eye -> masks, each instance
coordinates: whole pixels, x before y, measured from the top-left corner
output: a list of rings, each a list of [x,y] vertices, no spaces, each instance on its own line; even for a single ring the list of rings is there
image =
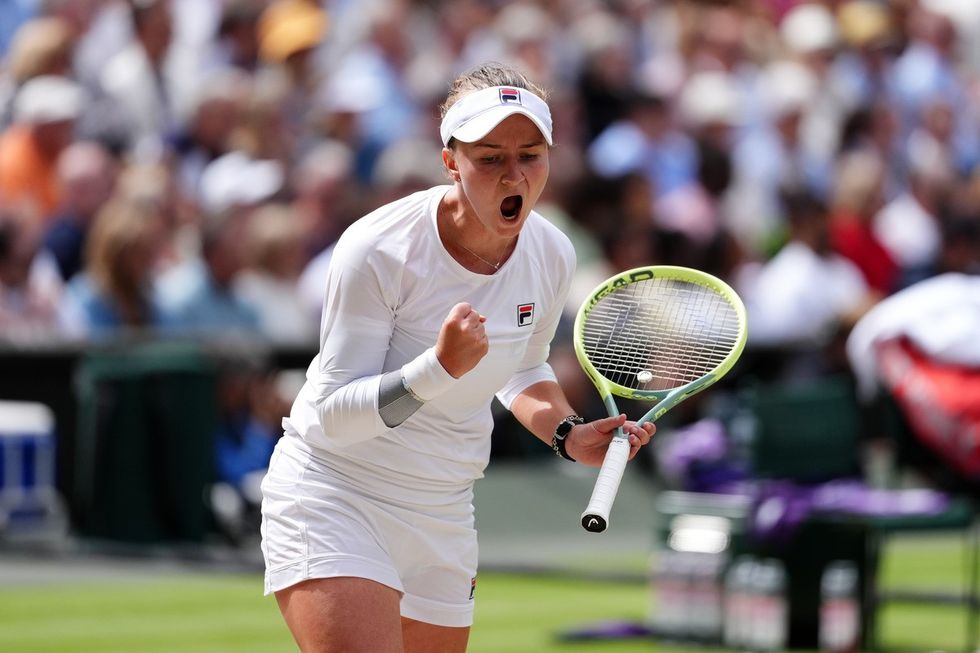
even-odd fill
[[[527,161],[531,161],[536,160],[541,157],[539,153],[533,152],[521,153],[521,159]]]
[[[481,157],[480,160],[481,163],[490,164],[497,162],[500,157],[492,155],[490,156]]]

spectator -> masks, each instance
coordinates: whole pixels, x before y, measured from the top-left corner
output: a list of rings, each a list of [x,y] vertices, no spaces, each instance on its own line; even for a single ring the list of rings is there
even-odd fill
[[[161,228],[158,256],[146,262],[153,273],[157,274],[192,255],[197,253],[197,234],[196,213],[188,212],[182,204],[172,167],[164,162],[148,163],[130,163],[121,170],[117,182],[117,196],[152,208],[161,220]]]
[[[62,154],[58,162],[57,176],[61,192],[61,202],[44,236],[44,246],[54,257],[63,280],[68,281],[82,268],[85,245],[90,227],[98,211],[108,200],[113,192],[119,165],[106,148],[96,142],[80,141],[72,144]]]
[[[592,12],[579,20],[575,28],[584,37],[578,41],[584,51],[580,74],[576,81],[576,91],[582,105],[582,139],[585,144],[591,143],[612,125],[627,118],[630,112],[636,108],[636,102],[632,71],[635,64],[629,45],[627,28],[613,16],[605,12]]]
[[[677,110],[686,131],[694,141],[694,176],[676,187],[668,190],[661,189],[655,204],[655,213],[658,223],[663,229],[678,234],[698,248],[703,248],[718,238],[722,227],[721,200],[731,181],[731,164],[730,157],[737,132],[744,119],[744,106],[734,79],[727,73],[715,71],[694,73],[683,85],[678,99]]]
[[[627,117],[613,123],[599,135],[588,148],[588,161],[592,170],[604,177],[617,177],[636,172],[644,174],[657,197],[689,184],[695,178],[697,161],[696,147],[690,135],[672,120],[672,108],[665,98],[638,90],[628,101]]]
[[[223,352],[219,359],[218,389],[218,422],[215,434],[215,470],[216,482],[211,489],[209,500],[219,528],[232,543],[240,545],[257,534],[260,520],[261,491],[260,484],[266,472],[274,447],[281,433],[279,423],[289,409],[288,404],[280,397],[265,362],[253,354]]]
[[[258,208],[250,217],[246,237],[246,250],[249,264],[234,281],[234,294],[259,314],[259,331],[271,341],[279,344],[306,345],[316,343],[317,325],[305,319],[305,309],[299,293],[298,280],[308,259],[305,247],[304,233],[295,210],[286,205],[272,204]]]
[[[323,298],[323,290],[333,244],[340,234],[359,213],[356,201],[361,186],[354,181],[354,157],[351,149],[339,141],[325,140],[308,153],[296,167],[291,182],[293,193],[293,207],[305,233],[308,261],[298,281],[298,290],[310,325],[319,326]]]
[[[309,136],[307,132],[307,116],[319,82],[319,75],[312,53],[325,37],[328,29],[328,16],[316,3],[310,0],[276,0],[269,4],[260,17],[257,28],[258,32],[259,52],[261,59],[282,86],[278,102],[283,125],[292,143],[297,144]]]
[[[898,136],[898,120],[895,109],[885,99],[879,98],[874,100],[867,106],[857,109],[846,118],[842,127],[839,155],[859,150],[873,151],[884,164],[883,194],[887,198],[892,198],[900,192],[905,185],[907,175],[906,156]],[[838,169],[841,161],[834,161],[833,166]]]
[[[66,77],[44,75],[30,80],[19,91],[14,103],[14,123],[0,135],[0,193],[9,201],[29,203],[31,212],[45,225],[60,203],[60,195],[56,170],[58,158],[72,140],[76,121],[82,111],[84,99],[82,88]]]
[[[216,57],[222,64],[250,73],[255,73],[260,65],[258,31],[258,24],[262,11],[263,0],[230,0],[224,4],[215,45]]]
[[[905,287],[935,274],[943,239],[943,230],[939,216],[943,205],[949,198],[953,187],[954,175],[951,163],[940,148],[932,147],[926,142],[919,141],[920,146],[909,162],[910,166],[907,188],[873,216],[872,227],[874,235],[898,266],[900,276],[897,289]]]
[[[830,246],[827,209],[819,200],[802,192],[786,193],[781,201],[786,210],[789,239],[774,257],[763,265],[752,264],[742,267],[738,275],[739,290],[745,301],[751,327],[749,338],[755,344],[784,346],[788,345],[809,347],[826,345],[839,330],[846,330],[876,301],[860,270],[850,261],[835,253]]]
[[[200,181],[200,203],[202,211],[207,215],[216,216],[231,212],[238,213],[245,212],[280,193],[283,189],[285,172],[284,167],[279,161],[270,159],[257,159],[240,150],[233,150],[213,161],[204,168]]]
[[[937,267],[937,273],[956,272],[963,274],[975,275],[980,274],[980,224],[975,215],[960,215],[955,214],[946,216],[943,222],[943,239]]]
[[[127,0],[132,23],[133,38],[124,48],[110,59],[101,73],[99,81],[102,90],[110,100],[116,119],[121,123],[127,149],[142,161],[151,161],[160,157],[164,150],[164,139],[176,131],[179,124],[179,103],[183,84],[190,84],[191,80],[180,80],[172,59],[168,59],[173,33],[173,26],[170,0]]]
[[[70,76],[73,43],[71,28],[67,22],[56,17],[34,19],[22,24],[15,34],[6,62],[5,70],[0,75],[0,127],[6,128],[11,123],[13,102],[19,88],[30,79],[44,75]]]
[[[877,100],[888,102],[891,91],[889,76],[892,64],[900,45],[900,38],[893,14],[894,5],[873,0],[847,0],[839,6],[837,13],[841,39],[846,47],[833,63],[830,73],[832,92],[850,112],[869,107]]]
[[[766,243],[784,227],[784,208],[780,204],[781,193],[787,189],[799,189],[824,200],[829,197],[831,170],[831,162],[809,148],[803,137],[802,126],[806,113],[817,92],[817,78],[805,67],[792,61],[779,61],[767,67],[760,79],[763,106],[766,112],[766,121],[749,130],[734,148],[737,176],[730,206],[730,226],[744,247],[755,253],[763,251]]]
[[[176,172],[181,193],[195,204],[200,205],[202,201],[200,184],[203,173],[208,165],[230,150],[234,131],[239,125],[251,91],[251,77],[239,71],[228,69],[208,76],[199,90],[187,124],[174,136],[173,149],[176,160]]]
[[[360,195],[360,186],[354,179],[354,155],[347,146],[337,141],[325,140],[315,144],[293,168],[289,184],[292,194],[296,218],[303,232],[308,255],[311,256],[335,242],[345,228],[367,207]],[[379,191],[384,187],[380,184],[375,184]]]
[[[230,136],[230,149],[246,155],[251,159],[277,162],[281,167],[293,163],[300,148],[306,145],[305,141],[289,127],[286,111],[287,101],[290,90],[287,78],[280,71],[265,69],[254,77],[251,90],[241,114],[241,119]]]
[[[172,316],[174,329],[178,333],[206,339],[245,337],[256,337],[259,332],[259,321],[256,311],[232,293],[232,285],[245,266],[244,244],[247,215],[231,213],[208,217],[202,225],[200,257],[188,259],[162,275],[158,285],[160,301],[166,312]]]
[[[904,140],[919,123],[923,110],[927,103],[940,99],[952,106],[967,107],[968,103],[965,87],[954,60],[959,43],[954,25],[948,16],[935,10],[930,3],[911,4],[906,23],[909,41],[890,69],[889,84],[899,111],[900,131]],[[966,128],[965,120],[967,116],[965,111],[958,116],[961,128]]]
[[[69,334],[97,339],[163,329],[171,324],[171,320],[158,303],[153,290],[155,264],[160,255],[165,233],[165,219],[159,204],[135,197],[117,194],[102,209],[97,216],[86,246],[85,269],[69,282],[63,307],[63,320]]]
[[[1,206],[0,211],[0,340],[22,344],[27,343],[39,343],[58,336],[58,309],[63,291],[63,285],[53,258],[41,248],[41,227],[38,221],[24,209],[12,206]]]
[[[812,88],[805,104],[794,108],[799,114],[799,138],[802,148],[812,158],[827,161],[838,148],[842,123],[847,113],[854,107],[849,102],[851,98],[843,97],[835,86],[834,67],[840,46],[840,32],[837,19],[831,8],[820,2],[805,2],[792,8],[779,24],[780,35],[788,53],[787,60],[770,62],[768,67],[779,71],[779,66],[783,63],[799,65],[809,75]],[[781,79],[775,79],[766,91],[778,93],[781,86],[780,81],[793,83],[785,76]]]
[[[86,35],[91,28],[94,19],[102,5],[106,4],[106,0],[39,0],[39,15],[61,19],[69,26],[74,42]]]
[[[882,295],[891,294],[897,287],[899,270],[897,264],[873,232],[872,220],[883,204],[884,164],[875,152],[863,150],[844,154],[838,166],[831,209],[830,237],[833,248],[858,266],[870,287]]]
[[[372,107],[360,113],[361,150],[358,154],[362,173],[368,178],[377,158],[385,148],[414,130],[423,119],[420,99],[409,85],[409,73],[414,53],[410,34],[404,29],[408,19],[409,4],[402,1],[377,5],[367,12],[368,26],[366,37],[338,62],[337,76],[346,80],[359,79],[370,84],[378,99]]]

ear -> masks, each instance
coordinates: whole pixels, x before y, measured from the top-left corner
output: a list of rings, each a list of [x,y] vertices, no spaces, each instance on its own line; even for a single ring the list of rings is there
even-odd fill
[[[442,159],[445,167],[450,177],[453,181],[458,183],[461,179],[459,170],[455,155],[455,151],[448,148],[443,148],[442,153]]]

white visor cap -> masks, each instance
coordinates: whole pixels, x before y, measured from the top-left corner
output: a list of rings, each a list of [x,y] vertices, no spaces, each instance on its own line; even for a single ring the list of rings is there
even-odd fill
[[[485,136],[507,117],[516,114],[525,115],[538,127],[549,146],[553,144],[552,137],[552,121],[549,107],[542,99],[527,89],[503,86],[495,86],[468,94],[451,106],[441,122],[440,133],[443,144],[447,146],[451,138],[468,143],[476,142]]]

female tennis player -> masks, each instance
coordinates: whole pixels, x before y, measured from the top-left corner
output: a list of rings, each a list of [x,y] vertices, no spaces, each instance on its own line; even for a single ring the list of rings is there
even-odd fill
[[[553,120],[541,90],[516,70],[493,63],[463,75],[453,82],[441,120],[442,159],[452,183],[414,194],[380,208],[354,223],[338,241],[328,274],[319,349],[293,406],[263,485],[263,545],[266,593],[274,593],[286,622],[302,652],[465,652],[472,619],[477,567],[477,543],[472,502],[473,485],[488,463],[492,425],[491,402],[495,394],[526,428],[566,458],[599,467],[614,430],[621,425],[629,435],[632,455],[653,436],[654,424],[637,425],[622,415],[581,423],[546,361],[575,268],[574,249],[566,236],[532,210],[548,179]]]

